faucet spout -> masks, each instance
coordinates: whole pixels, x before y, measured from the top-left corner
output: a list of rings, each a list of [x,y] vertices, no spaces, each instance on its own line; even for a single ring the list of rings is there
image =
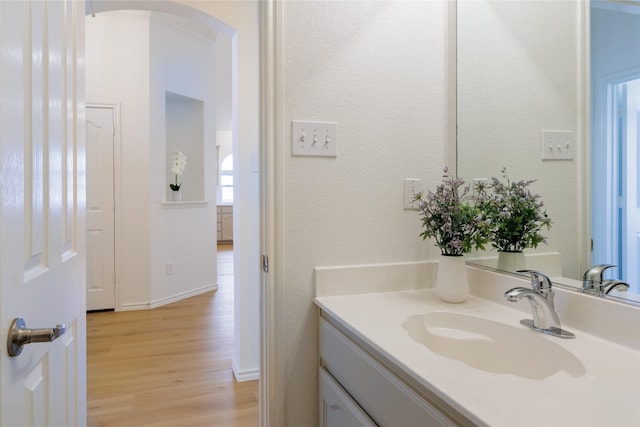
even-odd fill
[[[611,280],[609,281],[605,281],[602,285],[603,291],[605,295],[609,294],[612,291],[617,288],[623,288],[620,290],[625,291],[629,289],[629,284],[626,282],[619,280]]]
[[[527,299],[531,306],[533,319],[525,319],[520,321],[520,323],[539,332],[555,336],[561,338],[575,338],[575,335],[570,332],[563,330],[558,316],[555,310],[554,303],[555,292],[552,288],[552,283],[548,276],[538,271],[532,270],[520,270],[517,272],[528,274],[531,278],[531,282],[532,288],[517,287],[509,290],[505,293],[505,298],[510,302],[519,302],[523,297]]]
[[[516,302],[526,297],[532,308],[533,322],[533,327],[543,330],[549,330],[553,328],[561,329],[561,323],[557,314],[554,309],[553,298],[546,297],[539,292],[531,289],[519,287],[510,290],[505,293],[506,299],[511,302]]]

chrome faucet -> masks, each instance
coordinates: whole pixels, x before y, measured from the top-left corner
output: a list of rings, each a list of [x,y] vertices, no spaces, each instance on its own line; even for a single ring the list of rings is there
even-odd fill
[[[625,290],[629,288],[629,284],[623,281],[617,280],[605,280],[604,277],[605,270],[612,267],[616,267],[615,265],[607,264],[594,265],[588,270],[585,273],[583,277],[583,290],[601,295],[606,295],[614,289],[620,287],[624,288]]]
[[[537,331],[547,334],[562,338],[575,338],[575,335],[562,329],[560,319],[555,311],[554,302],[555,293],[552,288],[552,283],[548,276],[540,272],[532,270],[518,270],[518,273],[525,273],[530,275],[532,288],[517,287],[509,290],[505,294],[506,299],[511,302],[517,302],[522,298],[526,297],[530,304],[532,309],[533,320],[529,319],[522,319],[520,323]]]
[[[608,280],[602,283],[602,291],[606,295],[610,293],[613,290],[619,287],[624,289],[625,291],[629,289],[629,284],[626,282],[619,280]]]

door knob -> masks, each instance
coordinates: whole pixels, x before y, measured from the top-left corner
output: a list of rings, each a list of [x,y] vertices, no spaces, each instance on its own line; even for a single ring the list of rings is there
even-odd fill
[[[44,342],[50,342],[55,340],[66,332],[66,327],[64,324],[58,325],[54,328],[49,328],[31,329],[26,327],[25,321],[21,318],[15,318],[12,322],[9,331],[7,341],[7,349],[10,357],[15,357],[21,354],[24,345],[31,343]]]

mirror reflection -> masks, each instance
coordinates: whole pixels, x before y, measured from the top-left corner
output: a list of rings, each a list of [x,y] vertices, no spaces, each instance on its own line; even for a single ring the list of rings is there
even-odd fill
[[[551,2],[528,0],[513,2],[489,0],[458,0],[457,5],[457,68],[458,174],[469,182],[485,182],[493,177],[502,179],[501,171],[505,166],[511,181],[532,180],[531,191],[540,195],[552,223],[551,229],[542,231],[547,243],[524,249],[524,259],[501,261],[500,268],[509,270],[525,267],[545,271],[558,283],[582,288],[585,271],[594,264],[616,265],[604,271],[602,280],[629,282],[632,288],[613,287],[608,294],[631,299],[640,292],[638,274],[640,266],[640,199],[637,173],[640,156],[638,142],[640,57],[640,6],[603,1],[595,2],[571,1]],[[502,255],[494,249],[472,255],[470,262],[497,268]],[[584,51],[590,44],[591,50],[590,88]],[[582,19],[588,11],[591,23]],[[593,100],[586,98],[590,91]]]

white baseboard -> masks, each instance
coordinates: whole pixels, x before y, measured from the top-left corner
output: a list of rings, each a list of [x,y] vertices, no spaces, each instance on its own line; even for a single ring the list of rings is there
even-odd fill
[[[258,380],[260,376],[259,373],[259,368],[247,369],[239,369],[234,361],[232,364],[232,370],[234,374],[236,381],[239,382]]]
[[[162,306],[185,299],[187,298],[218,289],[218,283],[209,285],[170,296],[146,303],[138,303],[122,304],[117,311],[124,311],[143,310],[156,308]]]

